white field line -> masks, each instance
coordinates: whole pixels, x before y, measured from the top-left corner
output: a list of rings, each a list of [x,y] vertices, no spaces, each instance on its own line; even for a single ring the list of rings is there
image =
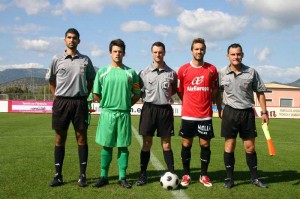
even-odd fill
[[[155,168],[157,170],[165,170],[164,166],[161,163],[153,153],[151,151],[151,156],[150,160],[152,164]],[[185,194],[184,190],[180,189],[178,190],[174,190],[170,191],[172,194],[174,199],[187,199],[189,198],[187,194]],[[132,126],[132,131],[138,142],[139,142],[140,146],[142,146],[143,141],[141,136],[139,135],[137,130],[136,130],[134,126]]]

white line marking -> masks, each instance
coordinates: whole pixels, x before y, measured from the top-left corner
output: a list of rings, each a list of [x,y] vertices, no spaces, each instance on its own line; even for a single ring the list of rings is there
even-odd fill
[[[152,164],[155,168],[157,170],[165,170],[164,166],[162,165],[155,155],[151,152],[151,156],[150,160]],[[176,190],[170,191],[175,199],[189,199],[188,195],[186,194],[185,194],[184,190],[180,189],[178,190]],[[140,145],[141,147],[143,142],[143,141],[141,136],[139,135],[137,130],[136,130],[134,126],[132,126],[132,129],[133,133]]]

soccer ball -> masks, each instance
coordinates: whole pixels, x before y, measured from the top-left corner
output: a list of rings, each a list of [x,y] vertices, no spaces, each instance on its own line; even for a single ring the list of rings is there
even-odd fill
[[[167,172],[163,174],[160,179],[160,183],[163,188],[169,190],[173,190],[177,188],[179,184],[179,179],[177,175],[170,172]]]

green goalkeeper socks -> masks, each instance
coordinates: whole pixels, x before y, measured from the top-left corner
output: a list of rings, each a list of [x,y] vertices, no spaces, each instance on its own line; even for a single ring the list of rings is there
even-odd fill
[[[126,170],[128,166],[128,162],[129,152],[127,147],[119,147],[118,150],[118,158],[119,174],[119,179],[125,178],[126,176]]]
[[[100,176],[102,177],[106,177],[107,178],[108,176],[109,166],[111,162],[112,158],[112,154],[113,148],[109,147],[103,147],[103,149],[101,151],[101,172]]]

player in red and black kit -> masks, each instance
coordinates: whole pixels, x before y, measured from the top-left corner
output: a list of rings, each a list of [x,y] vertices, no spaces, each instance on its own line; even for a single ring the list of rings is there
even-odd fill
[[[210,180],[207,176],[207,172],[211,154],[210,145],[210,141],[214,136],[212,121],[212,99],[216,100],[218,88],[218,75],[216,67],[208,63],[203,60],[206,50],[205,39],[199,38],[193,40],[191,47],[191,52],[193,57],[192,61],[180,67],[178,71],[178,90],[182,103],[182,119],[180,133],[179,133],[182,138],[182,146],[181,155],[183,167],[183,175],[181,183],[182,186],[187,186],[191,183],[190,170],[191,149],[193,142],[193,138],[198,135],[199,139],[199,144],[201,148],[200,158],[201,160],[201,174],[199,180],[202,183],[207,187],[213,186]],[[221,110],[221,106],[218,104],[218,110]]]

